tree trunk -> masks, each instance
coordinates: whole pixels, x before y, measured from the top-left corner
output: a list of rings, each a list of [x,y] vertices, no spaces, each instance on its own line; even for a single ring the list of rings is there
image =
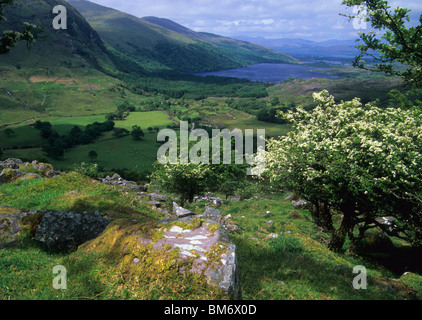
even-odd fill
[[[334,230],[331,213],[327,202],[318,200],[314,202],[313,203],[315,210],[312,210],[312,214],[315,220],[315,223],[325,231],[329,232],[333,232]]]
[[[334,231],[334,229],[332,221],[332,216],[327,202],[320,202],[319,205],[320,207],[319,212],[319,216],[321,227],[325,230],[330,232]]]
[[[331,239],[328,248],[332,251],[337,252],[342,249],[347,235],[353,228],[353,216],[355,213],[355,206],[351,204],[343,204],[340,208],[343,214],[343,218],[340,227],[332,233]]]

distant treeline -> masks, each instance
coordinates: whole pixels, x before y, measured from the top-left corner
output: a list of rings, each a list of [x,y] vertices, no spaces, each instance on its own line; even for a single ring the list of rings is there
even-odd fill
[[[109,120],[102,123],[95,122],[86,126],[83,131],[79,126],[74,126],[70,131],[68,135],[60,135],[55,131],[54,131],[50,122],[37,121],[35,124],[35,128],[39,130],[42,137],[49,141],[43,146],[42,150],[50,157],[57,159],[63,157],[65,149],[73,148],[78,145],[86,145],[91,143],[100,136],[103,132],[112,131],[115,127],[115,123]]]

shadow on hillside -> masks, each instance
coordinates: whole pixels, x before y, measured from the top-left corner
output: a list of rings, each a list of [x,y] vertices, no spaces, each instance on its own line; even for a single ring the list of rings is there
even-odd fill
[[[342,265],[336,265],[332,257],[324,258],[324,253],[317,250],[313,253],[309,252],[299,252],[277,251],[272,248],[264,249],[260,246],[254,245],[254,241],[247,239],[233,239],[238,248],[239,263],[241,275],[242,293],[244,299],[259,300],[290,300],[339,299],[378,300],[407,298],[396,295],[392,292],[388,292],[377,286],[371,286],[366,290],[355,290],[352,285],[355,275],[349,267]]]

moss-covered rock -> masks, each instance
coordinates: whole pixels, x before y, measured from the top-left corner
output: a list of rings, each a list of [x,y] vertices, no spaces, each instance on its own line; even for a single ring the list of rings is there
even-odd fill
[[[143,223],[132,220],[124,219],[116,220],[109,225],[103,234],[79,247],[78,251],[102,253],[105,261],[112,262],[116,271],[116,276],[124,278],[126,284],[130,284],[134,295],[148,297],[147,288],[153,283],[158,283],[161,291],[161,298],[196,299],[241,299],[240,282],[236,253],[236,247],[230,241],[227,233],[223,227],[216,228],[215,222],[199,218],[190,217],[166,222],[148,221]]]
[[[11,242],[15,241],[19,235],[26,233],[34,237],[35,231],[43,216],[44,212],[36,210],[26,210],[16,209],[9,206],[0,207],[0,243],[4,243]]]

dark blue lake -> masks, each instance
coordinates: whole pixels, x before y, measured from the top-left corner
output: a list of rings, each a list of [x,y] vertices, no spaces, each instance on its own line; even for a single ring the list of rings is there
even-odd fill
[[[299,78],[303,79],[316,78],[324,78],[333,79],[339,77],[318,71],[328,70],[327,68],[313,67],[304,65],[288,64],[281,64],[263,63],[242,68],[228,70],[197,73],[194,75],[205,76],[217,76],[241,78],[245,78],[254,81],[258,81],[274,83],[279,83],[289,78]]]

